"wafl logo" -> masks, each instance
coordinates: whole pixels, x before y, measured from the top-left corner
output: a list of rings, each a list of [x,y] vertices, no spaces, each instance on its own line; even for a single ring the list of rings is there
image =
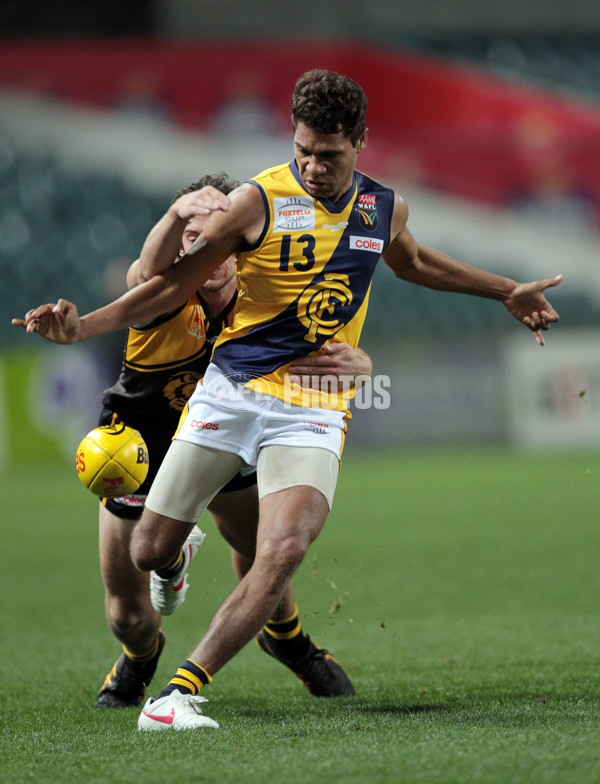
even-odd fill
[[[273,199],[274,218],[273,219],[273,232],[294,231],[300,230],[305,231],[315,229],[315,210],[313,200],[307,196],[292,196],[283,198],[279,197]]]
[[[361,226],[368,231],[374,231],[377,227],[377,220],[376,197],[374,194],[359,194],[357,207],[359,214]]]
[[[335,315],[336,308],[350,304],[352,300],[352,293],[349,287],[349,277],[344,274],[325,273],[324,280],[312,284],[305,289],[298,300],[297,313],[300,322],[309,330],[303,338],[308,342],[315,343],[319,335],[331,337],[345,325]]]

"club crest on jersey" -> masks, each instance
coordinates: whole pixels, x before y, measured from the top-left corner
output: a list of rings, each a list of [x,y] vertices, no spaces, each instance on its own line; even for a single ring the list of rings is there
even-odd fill
[[[315,226],[315,209],[313,200],[311,197],[300,195],[301,196],[275,197],[273,200],[273,208],[274,212],[273,223],[273,232],[281,232],[314,230]]]
[[[374,231],[377,227],[377,219],[376,198],[375,194],[359,194],[357,209],[359,213],[361,226],[368,231]]]
[[[169,402],[169,406],[176,411],[182,411],[191,395],[194,391],[201,376],[199,374],[191,372],[182,372],[172,375],[163,390],[163,395]]]
[[[335,311],[337,307],[350,304],[353,298],[348,276],[344,274],[325,273],[324,280],[315,282],[305,288],[298,300],[297,313],[299,320],[308,331],[304,336],[304,340],[314,344],[319,336],[331,337],[343,327],[345,323],[336,318]]]

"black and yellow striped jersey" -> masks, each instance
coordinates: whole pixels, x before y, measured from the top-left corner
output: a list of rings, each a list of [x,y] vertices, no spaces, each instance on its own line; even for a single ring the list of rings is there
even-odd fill
[[[116,413],[120,419],[141,432],[149,448],[151,466],[158,467],[176,429],[183,408],[209,364],[215,342],[219,334],[230,322],[232,312],[237,296],[237,292],[219,315],[212,314],[197,292],[181,307],[144,327],[134,327],[129,329],[122,367],[117,382],[103,393],[102,401],[104,408],[102,420],[108,420],[111,413]]]

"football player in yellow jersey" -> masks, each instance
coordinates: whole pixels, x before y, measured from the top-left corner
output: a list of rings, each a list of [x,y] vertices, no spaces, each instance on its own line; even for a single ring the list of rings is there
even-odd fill
[[[559,316],[544,295],[544,289],[559,284],[562,276],[525,284],[478,269],[416,242],[408,227],[408,209],[404,199],[356,170],[357,158],[367,144],[366,97],[357,82],[331,71],[315,70],[299,78],[292,97],[294,161],[266,171],[231,194],[229,211],[213,213],[199,241],[180,263],[112,303],[79,319],[75,306],[64,300],[38,308],[13,322],[58,343],[72,343],[147,320],[174,307],[197,289],[230,254],[236,253],[240,295],[231,329],[223,333],[203,381],[190,400],[189,413],[160,468],[133,538],[133,559],[142,570],[160,568],[180,547],[213,494],[244,466],[257,465],[260,506],[255,559],[250,570],[217,610],[205,634],[156,700],[148,700],[138,720],[139,730],[188,729],[218,726],[202,712],[199,692],[228,661],[262,629],[325,521],[332,502],[345,426],[346,395],[324,401],[316,389],[317,406],[307,405],[287,378],[307,346],[317,352],[336,337],[356,346],[368,298],[370,277],[380,256],[401,280],[443,291],[465,293],[498,301],[543,344],[542,334]]]
[[[98,707],[123,707],[140,704],[156,669],[166,639],[160,627],[161,615],[171,615],[183,601],[187,590],[187,577],[163,578],[153,572],[150,579],[133,565],[129,551],[134,523],[141,517],[146,497],[170,443],[185,404],[208,365],[215,340],[228,322],[237,297],[234,257],[228,258],[184,305],[147,325],[130,328],[119,380],[102,394],[103,409],[99,424],[122,421],[142,432],[151,455],[148,477],[136,492],[121,498],[102,499],[99,514],[99,546],[101,571],[105,587],[105,609],[108,626],[123,646],[123,652],[106,677],[97,697]],[[294,597],[291,583],[258,640],[264,651],[273,654],[303,678],[312,694],[320,696],[353,695],[353,686],[340,666],[324,651],[316,647],[302,630]],[[223,196],[239,185],[224,173],[206,176],[176,193],[170,208],[148,235],[142,255],[146,268],[158,273],[157,257],[169,265],[199,237],[208,217],[215,208],[228,209]],[[240,580],[251,567],[258,515],[256,471],[236,475],[215,497],[208,506],[219,531],[231,545],[233,566]],[[333,355],[321,355],[311,373],[368,375],[372,367],[366,353],[335,343]],[[188,565],[205,538],[196,526],[186,541],[183,556]],[[129,289],[146,281],[138,258],[126,273]],[[182,235],[178,219],[188,219]],[[248,532],[243,539],[236,530]]]

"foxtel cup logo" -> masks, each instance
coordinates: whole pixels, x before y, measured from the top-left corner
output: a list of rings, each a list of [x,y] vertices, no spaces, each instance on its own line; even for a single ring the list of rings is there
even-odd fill
[[[273,200],[273,232],[306,231],[314,230],[315,226],[315,211],[314,202],[312,198],[308,196],[291,196],[289,197],[275,197]]]
[[[199,342],[203,342],[206,337],[206,332],[204,316],[202,309],[200,305],[195,305],[193,318],[190,323],[186,325],[186,332],[197,339]]]

